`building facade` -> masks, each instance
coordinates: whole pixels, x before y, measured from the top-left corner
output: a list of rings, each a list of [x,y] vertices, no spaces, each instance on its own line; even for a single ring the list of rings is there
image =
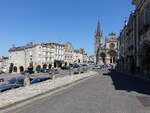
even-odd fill
[[[86,52],[83,48],[79,48],[81,49],[75,49],[73,55],[73,59],[74,63],[79,64],[87,64],[89,59],[89,58]]]
[[[83,59],[81,63],[85,64],[88,63],[88,56],[84,48],[80,48],[79,50],[81,55],[82,55],[82,59]]]
[[[112,33],[110,33],[108,39],[106,40],[105,47],[106,61],[107,64],[116,64],[118,60],[119,56],[119,42],[117,38],[116,34]]]
[[[9,58],[7,57],[4,57],[0,58],[0,71],[7,72],[8,72],[9,68]]]
[[[94,64],[95,60],[95,56],[93,55],[92,55],[88,57],[88,63],[90,64]]]
[[[96,62],[94,63],[99,64],[116,64],[118,59],[119,46],[119,42],[116,35],[114,33],[110,33],[108,37],[108,39],[105,39],[105,43],[103,45],[103,37],[100,26],[100,24],[98,21],[97,33],[96,31],[95,40],[95,56]]]
[[[71,65],[76,63],[79,64],[86,63],[88,62],[88,58],[87,54],[83,48],[79,49],[80,50],[75,50],[70,42],[64,43],[66,44],[61,44],[54,42],[45,42],[37,44],[30,43],[25,46],[15,47],[14,45],[13,47],[9,49],[9,72],[12,73],[17,73],[22,72],[27,69],[29,68],[35,71],[38,71],[42,69],[61,68],[59,67]]]
[[[70,42],[66,42],[68,43],[64,44],[65,46],[64,59],[65,65],[70,65],[74,63],[73,56],[74,49],[71,43]]]
[[[76,49],[75,48],[73,55],[73,62],[77,64],[83,63],[83,55],[82,55],[80,50]]]
[[[53,42],[43,42],[45,43],[36,44],[30,43],[25,46],[17,47],[13,47],[9,49],[9,64],[10,62],[9,70],[10,74],[12,72],[21,72],[25,70],[26,69],[31,66],[33,69],[34,70],[38,70],[42,68],[49,69],[47,68],[56,67],[60,67],[64,62],[64,45],[62,44],[57,43]]]
[[[136,6],[136,7],[135,11],[131,13],[129,18],[128,21],[125,22],[125,26],[124,27],[121,31],[120,36],[120,58],[119,62],[120,66],[118,67],[122,67],[121,69],[126,71],[133,72],[149,73],[150,74],[149,70],[150,70],[150,31],[150,1],[148,0],[132,0],[132,4]]]

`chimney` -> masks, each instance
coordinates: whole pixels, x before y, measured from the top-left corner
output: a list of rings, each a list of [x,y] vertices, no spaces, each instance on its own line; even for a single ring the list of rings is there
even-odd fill
[[[14,44],[13,43],[12,48],[16,48],[16,45]]]
[[[28,46],[32,46],[33,44],[33,42],[30,42],[26,45]]]

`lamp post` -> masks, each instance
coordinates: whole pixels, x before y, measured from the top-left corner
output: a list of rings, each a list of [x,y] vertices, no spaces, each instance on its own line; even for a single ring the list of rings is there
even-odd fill
[[[24,51],[25,57],[24,56],[25,65],[25,71],[27,69],[26,60],[26,49],[24,47]]]

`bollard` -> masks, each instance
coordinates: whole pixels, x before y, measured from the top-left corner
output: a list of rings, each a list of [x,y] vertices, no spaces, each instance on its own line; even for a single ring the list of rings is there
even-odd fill
[[[74,74],[78,74],[79,72],[79,68],[74,68],[73,74],[74,72]]]
[[[52,80],[53,78],[53,71],[51,69],[49,72],[49,76]]]
[[[74,75],[76,74],[76,69],[75,68],[72,70]]]
[[[55,78],[55,74],[53,72],[52,76],[52,80],[56,79]]]
[[[29,73],[25,73],[24,76],[24,87],[26,87],[30,85],[30,77]]]
[[[69,75],[72,75],[72,69],[69,69]]]
[[[51,75],[52,80],[56,79],[55,78],[55,70],[52,70]]]
[[[80,72],[80,73],[84,73],[84,67],[81,67]]]
[[[88,70],[88,67],[85,67],[85,71],[87,74]]]

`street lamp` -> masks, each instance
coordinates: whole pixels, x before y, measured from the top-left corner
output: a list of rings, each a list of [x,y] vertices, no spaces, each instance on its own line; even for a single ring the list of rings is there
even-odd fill
[[[25,65],[25,69],[27,69],[26,60],[26,49],[24,47],[25,58],[24,56]]]

